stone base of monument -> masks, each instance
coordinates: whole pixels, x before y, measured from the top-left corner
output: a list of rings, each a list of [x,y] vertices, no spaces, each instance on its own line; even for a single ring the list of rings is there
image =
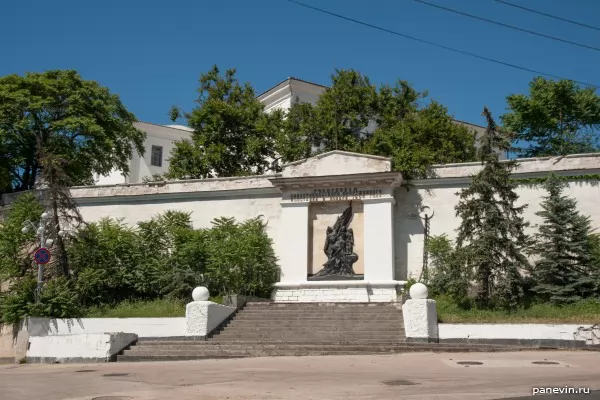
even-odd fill
[[[398,302],[400,292],[405,281],[376,281],[354,280],[324,280],[322,281],[288,282],[280,282],[276,283],[272,298],[275,302],[288,303],[299,302],[297,303],[316,302],[326,303],[347,302],[361,303],[378,302]]]
[[[317,275],[308,276],[307,279],[309,281],[349,281],[364,280],[364,275],[360,275],[356,274],[357,275],[347,276],[330,275],[324,276],[315,276]]]

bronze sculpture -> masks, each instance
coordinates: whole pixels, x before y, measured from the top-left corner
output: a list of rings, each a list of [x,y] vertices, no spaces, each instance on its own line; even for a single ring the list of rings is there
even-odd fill
[[[358,255],[353,251],[354,243],[354,238],[353,231],[349,226],[352,219],[352,207],[350,206],[338,217],[333,227],[327,227],[325,243],[323,250],[328,259],[323,265],[323,267],[314,277],[338,276],[345,277],[353,277],[355,273],[352,266],[358,259]]]

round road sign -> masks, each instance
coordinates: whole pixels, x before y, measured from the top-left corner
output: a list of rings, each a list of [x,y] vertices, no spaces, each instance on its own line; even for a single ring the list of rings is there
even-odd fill
[[[34,255],[35,262],[38,264],[46,264],[50,261],[51,257],[51,253],[50,252],[47,248],[42,247],[37,250],[36,251]]]

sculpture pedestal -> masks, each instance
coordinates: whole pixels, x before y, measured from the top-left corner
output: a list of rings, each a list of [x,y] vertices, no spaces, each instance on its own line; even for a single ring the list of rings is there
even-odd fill
[[[366,303],[373,302],[394,302],[398,301],[398,292],[405,282],[401,281],[376,281],[354,280],[343,281],[337,280],[327,280],[325,281],[285,282],[276,283],[272,297],[275,302],[319,302],[323,303],[344,302]]]
[[[438,326],[436,304],[435,300],[427,299],[408,299],[402,307],[405,330],[406,340],[416,342],[438,342]]]

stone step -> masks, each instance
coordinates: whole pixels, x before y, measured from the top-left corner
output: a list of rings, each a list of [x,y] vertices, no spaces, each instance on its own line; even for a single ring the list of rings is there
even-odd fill
[[[401,309],[393,307],[384,308],[352,307],[299,307],[295,308],[291,307],[285,308],[276,308],[260,307],[252,308],[245,307],[241,310],[245,312],[293,312],[338,313],[348,312],[363,313],[402,313]]]
[[[302,331],[313,332],[317,330],[324,332],[346,332],[350,333],[355,332],[386,332],[391,331],[393,332],[404,331],[404,326],[401,324],[379,325],[356,325],[352,326],[344,325],[324,325],[314,324],[309,327],[301,325],[283,324],[277,326],[269,324],[256,325],[250,324],[231,324],[224,327],[223,330],[250,331],[273,331],[290,332],[290,330],[296,332]]]
[[[125,350],[125,354],[144,352],[158,352],[181,351],[214,351],[245,350],[268,349],[324,349],[328,350],[333,349],[358,350],[367,348],[380,349],[395,348],[404,346],[415,347],[423,347],[421,346],[415,346],[411,343],[399,342],[394,343],[380,344],[356,343],[351,344],[329,343],[318,344],[310,343],[297,344],[289,343],[272,343],[234,344],[211,344],[176,345],[148,346],[132,346],[130,350]]]
[[[281,302],[265,301],[267,302],[247,302],[245,308],[282,308],[305,307],[320,307],[343,308],[353,307],[376,308],[397,307],[401,307],[400,303],[389,302],[373,303],[364,303],[358,302],[346,303],[324,302],[313,301],[303,302],[298,301],[285,303]]]
[[[376,339],[384,341],[396,341],[405,339],[405,335],[400,334],[380,335],[305,335],[239,335],[230,334],[226,335],[216,335],[213,337],[215,341],[224,341],[247,340],[268,342],[275,341],[300,342],[317,342],[321,341],[340,342],[348,342],[353,341],[368,342]]]
[[[361,344],[366,342],[363,341],[350,339],[341,341],[337,340],[300,341],[286,340],[270,340],[266,341],[262,340],[243,339],[233,340],[217,340],[213,338],[205,340],[140,340],[137,345],[132,347],[142,346],[146,347],[177,346],[193,346],[197,345],[216,346],[239,345],[243,346],[254,345],[279,345],[283,344],[296,345],[320,345]],[[404,339],[397,340],[375,339],[370,339],[367,343],[381,345],[391,345],[405,342]],[[422,343],[410,343],[415,345],[419,345]]]
[[[297,314],[283,313],[279,315],[272,313],[257,314],[247,313],[235,315],[232,320],[290,320],[288,321],[300,320],[321,321],[338,320],[374,321],[372,320],[381,321],[392,320],[403,321],[402,315],[377,315],[373,314],[367,315],[350,314],[346,315],[330,315],[308,314]]]
[[[235,320],[226,325],[227,328],[244,329],[248,328],[265,329],[286,329],[290,328],[307,329],[313,329],[318,327],[320,329],[345,329],[350,330],[387,329],[393,329],[404,328],[404,324],[396,321],[390,322],[387,321],[378,323],[370,322],[352,322],[326,321],[308,324],[302,321],[297,322],[283,321],[274,322],[258,321],[245,321]]]
[[[202,351],[183,354],[157,354],[151,353],[143,354],[126,354],[118,356],[118,361],[166,361],[227,358],[257,357],[274,356],[313,356],[336,355],[355,355],[388,354],[418,352],[446,352],[451,353],[474,352],[504,352],[526,350],[533,350],[530,348],[524,349],[507,347],[503,348],[475,347],[464,346],[462,347],[454,347],[435,345],[428,346],[399,346],[395,348],[386,348],[386,350],[378,350],[365,347],[365,350],[347,350],[343,349],[331,350],[310,350],[312,349],[284,350],[277,349],[271,350],[265,349],[231,352],[212,352],[210,353]]]

